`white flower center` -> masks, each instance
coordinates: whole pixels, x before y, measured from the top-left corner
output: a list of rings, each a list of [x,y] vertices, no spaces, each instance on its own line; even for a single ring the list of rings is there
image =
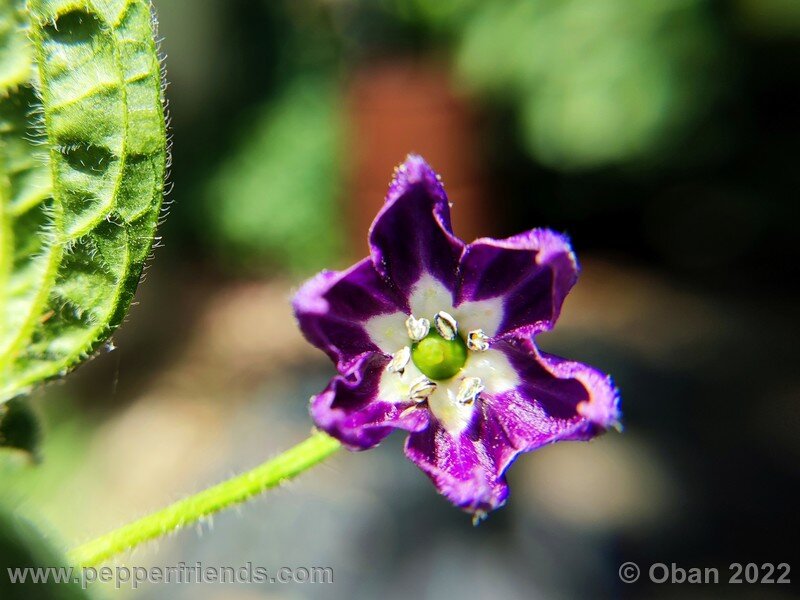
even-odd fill
[[[457,308],[453,307],[450,292],[435,278],[425,274],[417,283],[410,297],[411,315],[396,313],[380,315],[367,322],[365,329],[377,346],[392,358],[381,378],[378,395],[382,400],[393,402],[415,402],[408,410],[429,410],[448,432],[456,434],[464,430],[471,422],[475,411],[482,401],[491,401],[491,396],[513,389],[520,384],[517,373],[504,353],[491,347],[489,340],[496,332],[502,316],[502,302],[498,299],[478,302],[464,303]],[[446,379],[434,379],[425,375],[411,359],[411,347],[429,335],[438,335],[444,340],[453,340],[460,335],[466,344],[467,355],[462,368],[454,375]]]

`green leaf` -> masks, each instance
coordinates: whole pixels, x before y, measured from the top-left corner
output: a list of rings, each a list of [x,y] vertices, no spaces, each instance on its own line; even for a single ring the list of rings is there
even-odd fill
[[[34,459],[38,459],[38,453],[41,440],[41,430],[38,419],[28,403],[18,399],[13,399],[0,406],[0,448],[12,448],[29,453]]]
[[[28,82],[9,79],[0,92],[0,365],[0,402],[26,392],[39,382],[64,374],[92,353],[123,320],[151,248],[160,211],[167,153],[160,66],[154,39],[150,4],[141,0],[30,0],[27,6],[29,50],[36,67]],[[12,31],[15,41],[0,48],[1,57],[26,44],[17,1],[0,0],[0,31]],[[12,28],[10,15],[17,17]]]

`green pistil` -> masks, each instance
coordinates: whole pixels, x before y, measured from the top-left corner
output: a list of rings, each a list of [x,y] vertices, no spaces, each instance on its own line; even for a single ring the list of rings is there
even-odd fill
[[[434,328],[423,340],[413,344],[411,354],[412,361],[422,373],[432,380],[445,380],[451,378],[463,368],[467,357],[467,347],[461,337],[457,336],[452,340],[445,340]]]

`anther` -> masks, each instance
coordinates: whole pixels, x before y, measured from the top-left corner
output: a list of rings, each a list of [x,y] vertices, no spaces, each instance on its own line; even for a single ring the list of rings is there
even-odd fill
[[[462,380],[456,396],[456,400],[459,404],[466,405],[472,405],[478,396],[485,388],[480,378],[476,377],[467,377]]]
[[[467,336],[467,347],[473,351],[483,352],[489,349],[488,336],[487,337],[482,329],[477,329],[469,332]]]
[[[409,396],[411,400],[418,403],[424,401],[436,390],[437,384],[427,378],[428,377],[421,376],[410,385],[409,392]]]
[[[397,373],[402,374],[411,357],[411,350],[409,346],[404,346],[392,356],[392,358],[386,367],[386,370],[391,373]]]
[[[417,342],[423,339],[427,336],[430,329],[430,320],[423,318],[417,319],[412,315],[407,318],[405,323],[409,337],[415,342]]]
[[[448,340],[454,340],[458,333],[456,321],[452,315],[444,311],[439,311],[434,318],[434,323],[437,330],[443,339]]]
[[[418,404],[412,404],[412,405],[408,407],[401,412],[399,416],[400,420],[404,418],[413,412],[421,406]]]

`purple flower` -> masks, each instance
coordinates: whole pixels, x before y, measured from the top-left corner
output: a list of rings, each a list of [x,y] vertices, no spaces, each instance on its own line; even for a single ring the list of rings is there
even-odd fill
[[[354,451],[375,447],[396,428],[410,431],[404,450],[452,503],[478,516],[502,505],[509,494],[504,474],[517,455],[560,440],[588,440],[619,422],[619,396],[609,377],[591,367],[539,352],[532,336],[553,327],[566,295],[577,280],[578,268],[567,238],[547,229],[536,229],[501,240],[483,238],[466,245],[452,233],[449,203],[439,177],[421,157],[412,155],[397,168],[386,199],[369,232],[371,255],[342,272],[323,271],[302,286],[292,304],[306,339],[330,355],[339,372],[322,392],[311,399],[311,414],[317,426]]]

